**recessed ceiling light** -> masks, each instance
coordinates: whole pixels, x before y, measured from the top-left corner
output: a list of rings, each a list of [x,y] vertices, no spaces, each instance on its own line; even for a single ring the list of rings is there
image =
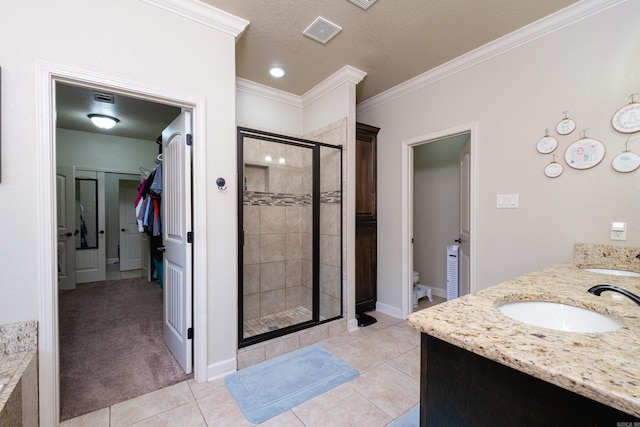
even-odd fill
[[[269,71],[270,75],[276,78],[282,78],[284,75],[285,77],[286,72],[282,67],[278,66],[273,66]]]
[[[95,126],[104,129],[110,129],[114,127],[119,121],[118,119],[110,116],[99,114],[89,114],[88,116]]]

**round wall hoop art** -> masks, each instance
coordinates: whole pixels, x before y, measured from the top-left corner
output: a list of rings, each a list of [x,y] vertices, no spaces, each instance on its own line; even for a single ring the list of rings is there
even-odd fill
[[[573,119],[566,117],[560,121],[557,125],[556,128],[556,132],[561,135],[567,135],[573,132],[576,128],[576,123]]]
[[[598,140],[591,138],[581,138],[568,146],[565,152],[565,162],[572,168],[581,170],[591,168],[596,166],[603,160],[606,151],[604,145]]]
[[[625,173],[632,172],[636,170],[640,167],[640,156],[633,152],[627,151],[616,155],[612,161],[612,168],[618,172]]]
[[[555,137],[546,135],[540,139],[537,143],[536,148],[539,153],[543,154],[547,154],[552,152],[556,149],[558,145],[558,141]]]
[[[547,177],[551,178],[555,178],[559,176],[563,173],[563,166],[560,164],[556,162],[552,162],[545,167],[544,172]]]
[[[630,103],[616,111],[613,116],[611,122],[613,128],[619,132],[628,134],[640,131],[640,103],[634,102],[635,103]]]

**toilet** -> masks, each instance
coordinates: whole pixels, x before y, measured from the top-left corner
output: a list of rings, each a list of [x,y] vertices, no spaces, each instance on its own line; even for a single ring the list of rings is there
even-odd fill
[[[428,297],[429,301],[433,301],[432,292],[431,288],[419,283],[419,273],[413,270],[413,308],[417,308],[419,299],[424,297]]]

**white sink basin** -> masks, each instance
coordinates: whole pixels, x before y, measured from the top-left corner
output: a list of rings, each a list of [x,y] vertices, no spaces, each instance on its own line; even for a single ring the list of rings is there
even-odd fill
[[[640,277],[640,273],[628,271],[611,269],[595,268],[587,268],[586,271],[602,274],[609,275],[617,276],[636,277]]]
[[[622,327],[620,323],[604,315],[591,310],[560,303],[541,301],[517,301],[519,302],[505,303],[496,308],[507,316],[515,320],[536,326],[551,329],[570,332],[593,333],[614,331]]]

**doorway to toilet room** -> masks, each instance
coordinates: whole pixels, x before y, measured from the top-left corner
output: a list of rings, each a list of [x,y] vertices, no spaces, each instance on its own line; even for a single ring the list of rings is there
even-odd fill
[[[470,179],[472,171],[472,131],[465,128],[421,137],[405,142],[406,156],[407,192],[406,196],[407,250],[405,277],[409,278],[404,305],[405,314],[451,299],[454,294],[459,296],[469,293],[472,288],[470,271],[472,265],[471,210],[472,188]]]
[[[77,75],[55,76],[48,74],[46,85],[52,95],[49,119],[56,132],[49,135],[52,163],[67,163],[51,176],[51,182],[56,191],[43,205],[54,205],[49,215],[58,222],[57,257],[58,286],[42,285],[43,310],[41,317],[42,353],[40,380],[44,398],[40,398],[44,419],[67,418],[101,408],[73,408],[74,412],[61,412],[65,393],[61,383],[70,365],[59,360],[63,354],[73,353],[74,349],[64,348],[64,339],[86,328],[96,342],[113,340],[124,341],[140,332],[145,346],[130,343],[124,350],[101,362],[86,353],[92,349],[81,345],[85,363],[90,369],[75,380],[101,388],[94,395],[106,394],[107,389],[140,381],[113,365],[128,358],[140,359],[154,371],[144,393],[170,385],[157,381],[169,368],[162,358],[165,352],[175,365],[181,381],[197,368],[203,378],[203,348],[197,348],[195,368],[193,351],[198,336],[189,331],[194,317],[202,318],[202,307],[193,308],[192,291],[203,293],[203,289],[193,289],[194,252],[187,240],[186,232],[192,229],[191,178],[191,146],[185,142],[193,124],[191,117],[202,117],[195,112],[201,101],[176,105],[175,94],[170,99],[135,86],[106,88],[105,81],[88,81],[81,71]],[[73,90],[81,90],[94,97],[96,92],[145,103],[160,116],[169,118],[151,138],[121,135],[114,136],[88,129],[74,129],[65,122],[65,95],[80,96]],[[167,211],[178,215],[162,214],[166,232],[161,236],[169,250],[171,272],[161,287],[156,274],[152,283],[148,233],[140,231],[134,204],[141,182],[163,165],[163,204]],[[78,286],[76,280],[79,263],[76,252],[95,252],[85,257],[101,268],[109,261],[115,276],[104,276]],[[86,323],[69,327],[67,313],[99,311],[97,307],[111,306],[112,310],[96,328],[88,328]],[[152,328],[149,321],[159,324],[158,342],[166,349],[145,354],[139,353],[140,348],[149,348]],[[98,294],[103,300],[77,298],[72,302],[65,296],[80,292],[85,297]],[[139,323],[136,312],[157,313],[158,321],[148,317]],[[101,371],[112,378],[112,384],[98,381],[95,375]],[[138,127],[155,129],[154,123],[136,122]],[[88,194],[86,201],[79,202],[75,194]],[[124,322],[119,332],[109,327]],[[134,397],[122,391],[122,400]],[[160,146],[157,142],[158,133],[163,133]],[[88,147],[83,147],[82,140],[91,141]],[[75,215],[80,204],[82,216]],[[69,290],[58,295],[57,288]],[[96,255],[100,250],[104,253],[100,260]],[[136,167],[132,167],[132,158],[137,159]],[[110,196],[105,197],[105,182]],[[72,387],[86,390],[78,383]],[[101,141],[104,147],[96,149]]]

